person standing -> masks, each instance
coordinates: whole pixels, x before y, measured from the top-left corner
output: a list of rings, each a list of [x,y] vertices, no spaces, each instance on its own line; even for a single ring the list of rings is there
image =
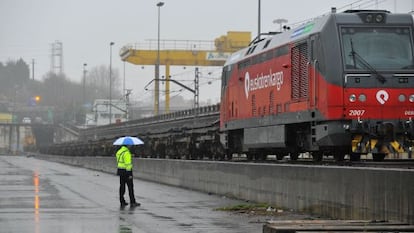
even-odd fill
[[[117,165],[118,168],[117,173],[119,175],[120,179],[119,195],[121,208],[122,208],[128,205],[124,198],[124,196],[126,189],[126,184],[128,187],[128,191],[131,205],[129,206],[132,207],[140,206],[140,203],[136,202],[134,194],[133,175],[132,170],[133,166],[132,161],[132,155],[130,151],[131,146],[122,145],[116,153]]]

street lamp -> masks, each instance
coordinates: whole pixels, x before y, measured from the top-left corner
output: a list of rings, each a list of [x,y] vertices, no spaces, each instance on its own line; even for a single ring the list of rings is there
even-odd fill
[[[114,42],[110,42],[110,58],[109,75],[109,124],[111,124],[112,118],[112,47],[114,44]]]
[[[127,62],[123,61],[123,97],[127,98],[126,97],[126,93],[125,80],[125,63]]]
[[[155,84],[154,109],[154,115],[158,115],[159,111],[159,76],[160,56],[160,9],[164,4],[164,2],[159,2],[155,5],[158,7],[158,30],[157,49],[157,58],[155,74],[156,75],[155,80]]]
[[[87,63],[84,63],[83,66],[83,94],[82,98],[83,96],[82,101],[83,99],[82,105],[85,105],[86,95],[85,83],[86,81],[85,82],[86,78],[86,69]]]

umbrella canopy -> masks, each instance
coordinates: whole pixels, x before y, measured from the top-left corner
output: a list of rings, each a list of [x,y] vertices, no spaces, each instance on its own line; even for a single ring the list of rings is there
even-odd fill
[[[140,139],[138,137],[124,136],[126,137],[121,137],[115,140],[113,144],[114,145],[141,145],[145,143]]]

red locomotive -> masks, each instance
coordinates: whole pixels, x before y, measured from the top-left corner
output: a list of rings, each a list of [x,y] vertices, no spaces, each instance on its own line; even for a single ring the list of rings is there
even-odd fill
[[[313,20],[298,28],[280,33],[252,44],[248,47],[233,54],[223,67],[221,98],[220,121],[221,140],[228,154],[237,153],[245,153],[250,158],[263,158],[270,153],[280,158],[289,155],[291,159],[297,159],[300,153],[310,152],[314,160],[321,160],[324,155],[333,155],[337,161],[343,160],[345,154],[349,154],[351,160],[359,160],[362,154],[371,154],[374,160],[382,160],[387,155],[401,155],[411,158],[414,134],[413,118],[414,114],[414,95],[413,16],[409,14],[392,14],[388,11],[374,10],[351,10],[341,13],[333,13]]]
[[[78,143],[70,142],[51,145],[42,150],[46,153],[72,155],[111,155],[112,142],[119,136],[129,135],[142,137],[146,143],[138,156],[163,158],[212,159],[231,159],[233,154],[246,154],[249,159],[265,159],[267,155],[276,155],[279,160],[288,154],[293,161],[306,151],[318,162],[325,155],[332,155],[340,162],[347,154],[351,160],[358,160],[365,154],[371,155],[375,161],[388,157],[410,158],[414,140],[414,85],[413,16],[409,14],[393,14],[387,11],[373,10],[351,10],[340,13],[332,13],[313,20],[296,29],[286,31],[252,43],[249,47],[234,53],[223,66],[220,112],[218,106],[210,106],[130,121],[114,125],[101,126],[80,131]]]

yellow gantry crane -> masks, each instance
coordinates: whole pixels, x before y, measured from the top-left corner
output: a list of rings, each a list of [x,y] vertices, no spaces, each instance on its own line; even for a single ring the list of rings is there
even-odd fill
[[[159,77],[157,64],[165,66],[165,78],[166,84],[165,89],[165,112],[169,113],[170,95],[169,97],[170,89],[170,66],[222,66],[231,53],[248,46],[251,40],[251,32],[228,31],[226,35],[221,36],[214,40],[214,46],[212,41],[200,41],[178,40],[162,40],[159,47],[160,41],[152,40],[144,46],[134,45],[136,46],[129,45],[125,46],[121,49],[120,54],[122,60],[137,65],[155,65],[155,76],[154,111],[154,115],[158,115],[159,103]]]

